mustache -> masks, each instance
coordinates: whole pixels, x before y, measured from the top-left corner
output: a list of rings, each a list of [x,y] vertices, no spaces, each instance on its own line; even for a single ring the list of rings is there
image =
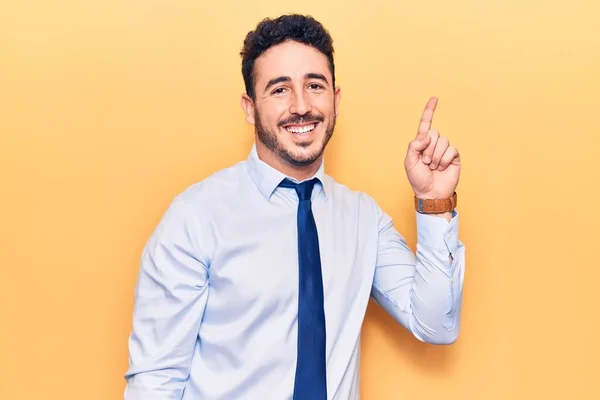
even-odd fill
[[[288,118],[282,121],[278,125],[280,128],[286,125],[297,124],[302,124],[312,122],[324,122],[324,117],[320,115],[316,115],[311,113],[308,113],[303,115],[295,114]]]

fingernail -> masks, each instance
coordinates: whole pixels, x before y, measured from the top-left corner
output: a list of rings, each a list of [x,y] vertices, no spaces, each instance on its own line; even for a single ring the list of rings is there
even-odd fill
[[[425,163],[429,163],[431,160],[429,156],[425,155],[423,158],[423,160]]]
[[[431,170],[432,169],[436,169],[436,163],[435,165],[434,163],[430,165]]]

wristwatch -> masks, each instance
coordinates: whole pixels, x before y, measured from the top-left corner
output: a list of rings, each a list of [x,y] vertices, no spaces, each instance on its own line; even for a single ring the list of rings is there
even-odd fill
[[[450,212],[456,208],[457,204],[457,194],[455,191],[452,196],[448,198],[436,199],[425,199],[414,197],[415,208],[417,212],[424,214],[437,214],[441,213]]]

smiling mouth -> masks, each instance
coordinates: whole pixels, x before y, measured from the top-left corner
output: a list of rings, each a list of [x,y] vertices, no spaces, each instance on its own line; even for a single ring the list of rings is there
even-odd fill
[[[291,133],[298,135],[307,135],[312,132],[315,128],[317,126],[318,122],[308,124],[304,125],[289,125],[285,127],[286,130]]]

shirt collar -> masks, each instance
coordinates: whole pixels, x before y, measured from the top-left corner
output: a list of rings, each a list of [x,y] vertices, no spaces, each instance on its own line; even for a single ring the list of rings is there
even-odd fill
[[[254,143],[250,151],[247,161],[247,170],[252,180],[265,198],[269,199],[283,179],[287,178],[295,182],[300,182],[295,179],[286,175],[267,164],[258,157],[256,147],[256,143]],[[308,180],[318,178],[320,184],[315,185],[315,189],[319,186],[327,199],[327,195],[324,183],[324,161],[323,159],[318,169],[312,177],[305,179]]]

